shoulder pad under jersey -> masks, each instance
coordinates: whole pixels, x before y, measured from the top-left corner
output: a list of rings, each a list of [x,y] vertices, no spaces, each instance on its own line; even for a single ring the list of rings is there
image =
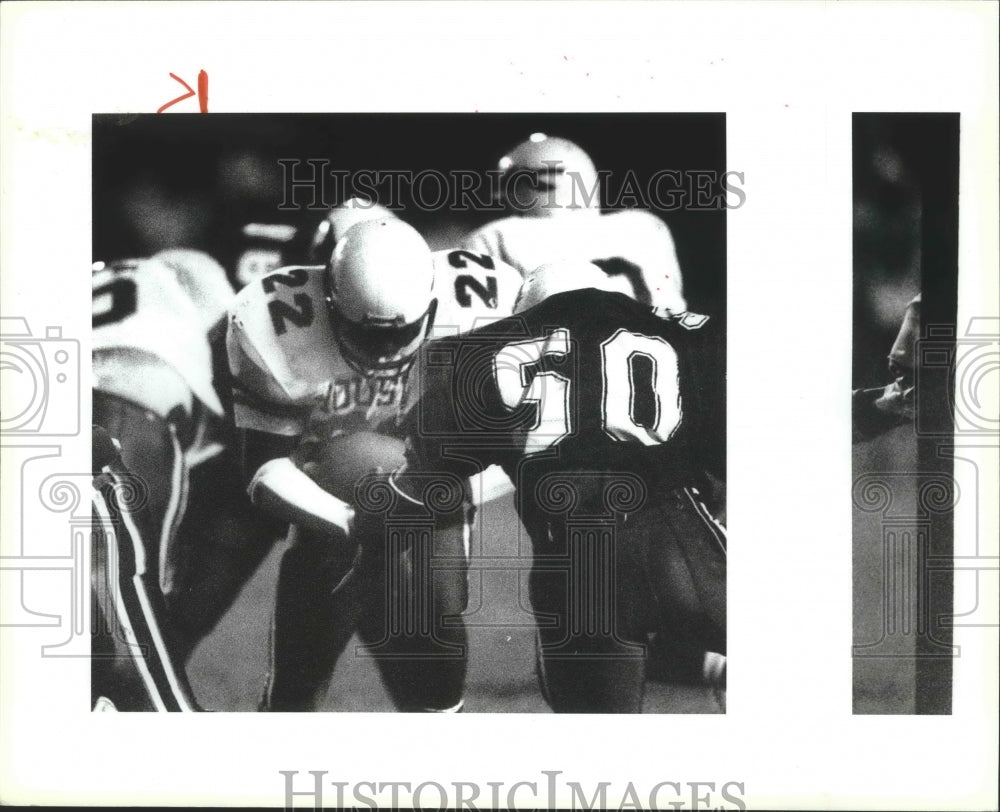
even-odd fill
[[[434,252],[434,294],[438,301],[432,337],[462,334],[511,314],[522,281],[521,276],[514,268],[497,258],[463,249]]]
[[[194,393],[210,410],[221,416],[223,408],[212,385],[211,352],[199,313],[177,281],[173,271],[157,260],[146,259],[112,266],[92,274],[92,304],[93,350],[96,354],[106,350],[134,350],[158,357],[175,369]]]
[[[227,342],[230,370],[238,387],[275,406],[304,405],[323,395],[330,380],[346,367],[331,325],[325,299],[324,280],[325,266],[289,266],[271,273],[245,287],[237,296],[229,312]]]

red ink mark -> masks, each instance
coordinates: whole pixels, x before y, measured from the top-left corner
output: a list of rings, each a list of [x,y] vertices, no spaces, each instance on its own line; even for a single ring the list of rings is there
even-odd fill
[[[206,71],[200,70],[198,77],[198,96],[200,109],[202,113],[208,112],[208,76]],[[161,113],[174,105],[195,95],[195,91],[182,79],[177,75],[170,73],[170,77],[185,87],[188,92],[172,100],[159,108],[156,112]]]
[[[177,103],[195,95],[195,91],[191,89],[184,80],[172,73],[168,75],[173,79],[179,82],[188,90],[187,94],[178,97],[159,108],[156,112],[160,113]]]
[[[665,275],[665,278],[669,279],[670,278],[668,274],[667,276],[665,273],[664,277]]]
[[[563,55],[563,57],[564,61],[568,61],[568,57],[565,55]]]
[[[208,113],[208,73],[204,70],[200,70],[198,77],[198,94],[200,110],[201,113]]]

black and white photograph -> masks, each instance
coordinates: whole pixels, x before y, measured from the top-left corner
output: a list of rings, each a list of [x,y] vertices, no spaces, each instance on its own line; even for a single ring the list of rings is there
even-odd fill
[[[194,115],[94,118],[93,415],[96,469],[137,486],[127,505],[108,492],[118,531],[95,538],[118,549],[96,550],[101,654],[94,661],[92,700],[98,710],[179,710],[658,713],[724,713],[726,688],[725,221],[744,196],[738,173],[725,173],[725,115]],[[622,132],[641,133],[623,149]]]
[[[866,714],[937,714],[950,713],[953,599],[953,507],[957,496],[953,473],[954,441],[949,435],[955,396],[948,383],[954,381],[958,278],[959,156],[960,117],[956,114],[869,114],[853,116],[854,247],[853,464],[854,556],[854,710]]]
[[[551,0],[311,0],[307,3],[27,1],[0,6],[0,805],[34,806],[322,809],[997,810],[1000,709],[1000,224],[1000,4],[999,0],[563,2]]]

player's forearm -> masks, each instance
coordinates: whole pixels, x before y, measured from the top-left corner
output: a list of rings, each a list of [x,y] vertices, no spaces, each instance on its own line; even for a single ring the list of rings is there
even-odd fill
[[[889,413],[877,407],[877,401],[884,395],[885,387],[855,390],[852,394],[853,442],[857,443],[869,440],[907,422],[905,418],[898,414]]]
[[[259,468],[250,483],[248,492],[254,505],[270,515],[325,533],[349,533],[354,514],[352,507],[321,488],[292,462],[290,458],[284,457],[267,461]]]
[[[296,447],[299,440],[298,436],[277,435],[266,432],[244,428],[240,428],[237,434],[240,463],[244,487],[248,487],[262,466],[270,460],[290,456]]]

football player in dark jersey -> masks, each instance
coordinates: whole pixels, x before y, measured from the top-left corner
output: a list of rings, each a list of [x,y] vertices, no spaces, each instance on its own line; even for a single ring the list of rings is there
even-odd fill
[[[463,556],[468,479],[493,463],[500,465],[515,485],[517,509],[534,545],[530,592],[538,628],[539,677],[546,700],[558,712],[641,712],[648,634],[670,620],[696,630],[708,650],[725,654],[726,534],[702,502],[706,471],[724,478],[725,396],[720,337],[709,318],[691,313],[667,319],[617,289],[620,281],[591,264],[565,263],[540,268],[526,279],[515,315],[460,337],[437,340],[424,347],[418,369],[422,397],[406,418],[407,465],[390,476],[370,479],[359,491],[357,520],[385,527],[386,549],[408,545],[415,587],[408,595],[389,589],[390,621],[385,634],[398,656],[440,658],[462,672],[466,642],[458,596],[466,577]],[[387,557],[374,544],[364,550],[361,566],[384,567]]]

